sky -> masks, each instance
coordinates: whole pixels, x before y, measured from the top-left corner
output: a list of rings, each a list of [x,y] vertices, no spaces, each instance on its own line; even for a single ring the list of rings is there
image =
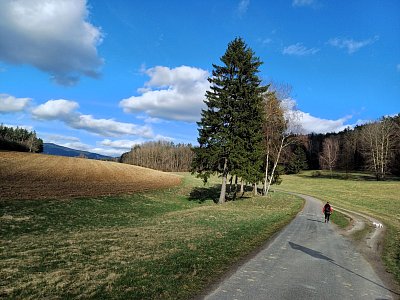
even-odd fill
[[[240,36],[263,62],[259,74],[264,84],[273,83],[291,86],[290,101],[295,104],[304,133],[336,132],[386,116],[400,114],[400,0],[355,0],[350,1],[318,0],[284,0],[280,1],[246,0],[159,1],[155,0],[0,0],[0,123],[6,126],[21,127],[34,130],[43,141],[77,149],[118,157],[133,146],[148,141],[162,140],[196,145],[198,135],[197,126],[204,104],[205,94],[214,64],[221,65],[220,57],[225,53],[228,43]]]

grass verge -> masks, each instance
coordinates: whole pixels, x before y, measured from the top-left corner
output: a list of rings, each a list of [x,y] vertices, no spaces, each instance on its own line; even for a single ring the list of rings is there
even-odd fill
[[[302,207],[302,200],[294,196],[276,193],[267,198],[242,199],[222,205],[212,203],[213,193],[198,200],[191,191],[204,188],[199,180],[185,173],[183,184],[174,188],[125,196],[77,199],[71,200],[8,200],[0,201],[0,239],[0,298],[15,299],[57,299],[61,298],[110,299],[188,299],[199,293],[202,289],[225,272],[233,264],[262,244],[273,234],[290,221]],[[209,189],[215,191],[210,184]]]
[[[400,189],[400,180],[396,178],[384,181],[375,181],[373,177],[366,174],[355,173],[351,174],[335,173],[331,177],[328,172],[320,172],[318,173],[309,171],[296,175],[291,175],[283,176],[283,181],[279,188],[284,190],[306,194],[316,197],[324,201],[330,201],[334,209],[336,205],[357,212],[368,214],[382,221],[387,226],[387,232],[384,243],[383,259],[389,272],[393,273],[398,282],[400,283],[400,195],[398,192]]]
[[[330,218],[334,224],[335,223],[338,226],[343,229],[349,226],[350,224],[351,219],[347,216],[342,213],[335,211],[330,217]]]

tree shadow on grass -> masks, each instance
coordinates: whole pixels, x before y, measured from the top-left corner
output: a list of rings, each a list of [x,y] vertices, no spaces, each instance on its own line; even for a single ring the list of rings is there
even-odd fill
[[[211,187],[197,187],[193,188],[189,195],[189,199],[190,201],[194,201],[199,203],[203,203],[211,199],[214,203],[218,203],[219,198],[222,184],[218,184]],[[235,192],[233,190],[233,186],[231,189],[228,184],[227,186],[226,197],[226,201],[234,201],[246,199],[251,197],[243,195],[239,192],[236,193],[236,197],[234,197]],[[250,190],[251,192],[251,186],[250,189],[249,189],[245,187],[245,192],[249,191]]]
[[[298,174],[297,176],[309,179],[334,179],[341,180],[362,181],[377,181],[375,176],[373,174],[353,173],[349,173],[335,172],[331,174],[329,173],[319,171],[315,171],[310,174],[312,175],[306,174]],[[393,176],[389,175],[387,175],[385,179],[381,179],[381,181],[400,181],[400,177]]]
[[[211,187],[194,187],[190,193],[189,198],[190,201],[194,201],[199,203],[203,203],[208,200],[212,200],[215,203],[217,203],[219,198],[221,187],[220,183],[219,185],[215,185]]]

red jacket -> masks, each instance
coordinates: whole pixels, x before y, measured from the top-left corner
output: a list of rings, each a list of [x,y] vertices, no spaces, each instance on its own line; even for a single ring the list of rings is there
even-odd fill
[[[328,212],[328,213],[332,213],[333,211],[332,206],[329,204],[325,204],[322,210],[323,213]]]

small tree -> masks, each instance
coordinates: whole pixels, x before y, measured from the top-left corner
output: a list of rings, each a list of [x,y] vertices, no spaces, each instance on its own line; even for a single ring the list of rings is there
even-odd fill
[[[329,169],[330,171],[330,175],[332,178],[332,171],[335,166],[338,159],[339,151],[339,144],[338,140],[334,137],[329,137],[324,140],[323,145],[323,150],[321,155],[320,153],[320,164],[322,168]]]

